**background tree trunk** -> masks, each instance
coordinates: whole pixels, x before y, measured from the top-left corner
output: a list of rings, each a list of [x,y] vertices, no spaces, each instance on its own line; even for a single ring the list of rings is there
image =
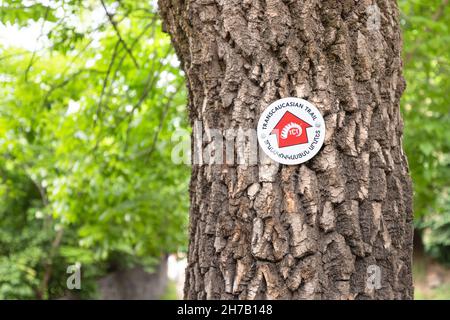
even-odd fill
[[[324,146],[317,156],[302,165],[288,166],[274,163],[255,165],[193,165],[191,184],[190,240],[184,297],[191,299],[365,299],[369,298],[410,299],[413,294],[411,265],[412,247],[412,191],[406,159],[401,144],[403,126],[399,109],[399,99],[405,86],[401,71],[401,38],[397,5],[393,0],[330,1],[244,0],[160,0],[159,5],[165,29],[170,34],[187,76],[190,120],[201,120],[204,128],[255,128],[260,114],[272,102],[282,97],[294,96],[306,99],[316,105],[325,118],[327,133]],[[367,283],[372,271],[371,266],[379,267],[381,272],[381,288],[377,289]]]

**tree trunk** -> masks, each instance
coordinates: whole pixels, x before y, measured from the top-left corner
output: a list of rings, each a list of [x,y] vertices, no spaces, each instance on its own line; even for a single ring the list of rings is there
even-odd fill
[[[401,38],[397,5],[394,0],[337,1],[333,0],[160,0],[159,5],[165,29],[170,35],[187,77],[190,119],[193,126],[201,120],[204,148],[213,140],[207,128],[230,129],[255,129],[261,112],[272,102],[283,97],[294,96],[308,100],[318,107],[325,119],[327,132],[323,148],[314,158],[304,164],[291,166],[268,162],[252,164],[225,163],[221,164],[202,163],[193,165],[191,182],[190,239],[185,287],[185,299],[410,299],[413,295],[411,264],[412,250],[412,190],[406,158],[401,145],[403,125],[399,108],[399,100],[405,86],[401,71]]]

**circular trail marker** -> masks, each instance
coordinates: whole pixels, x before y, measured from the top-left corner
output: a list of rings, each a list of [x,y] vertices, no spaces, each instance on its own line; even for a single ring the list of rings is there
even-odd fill
[[[258,123],[257,130],[258,141],[262,149],[270,158],[279,163],[291,165],[299,164],[307,161],[314,157],[319,151],[323,144],[325,136],[325,122],[319,110],[311,103],[303,99],[293,97],[289,97],[275,101],[268,106],[261,115]]]

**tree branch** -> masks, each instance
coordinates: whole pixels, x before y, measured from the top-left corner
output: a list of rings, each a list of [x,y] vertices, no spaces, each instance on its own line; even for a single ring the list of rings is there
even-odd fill
[[[28,74],[33,64],[36,54],[39,40],[40,40],[43,35],[43,30],[48,16],[49,10],[50,12],[50,7],[47,7],[43,19],[40,30],[40,33],[36,41],[36,45],[34,49],[30,60],[25,71],[25,82],[28,82]]]
[[[103,97],[105,93],[108,82],[109,76],[111,72],[117,53],[120,42],[121,44],[120,40],[118,41],[117,41],[112,54],[110,63],[109,63],[106,75],[104,79],[102,89],[99,100],[99,104],[97,108],[96,117],[94,120],[94,127],[98,121],[100,120],[100,118],[102,110],[102,103]]]
[[[123,39],[118,28],[117,23],[114,19],[113,16],[113,14],[109,13],[104,2],[104,0],[100,0],[101,3],[107,16],[117,35],[117,36],[132,60],[134,64],[138,69],[140,68],[138,63],[131,51],[124,40]]]

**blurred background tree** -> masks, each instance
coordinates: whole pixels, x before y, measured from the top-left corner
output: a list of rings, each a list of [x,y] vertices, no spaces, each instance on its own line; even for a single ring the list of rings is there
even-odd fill
[[[423,231],[423,238],[426,249],[431,255],[445,263],[450,264],[450,201],[449,197],[450,179],[450,94],[450,57],[449,53],[450,33],[450,8],[448,0],[434,0],[432,1],[400,1],[404,39],[404,73],[407,83],[407,88],[402,99],[402,104],[405,126],[405,147],[408,157],[415,190],[415,206],[416,226]]]
[[[139,265],[152,271],[167,254],[185,250],[186,242],[189,168],[171,162],[172,134],[175,130],[189,130],[185,114],[186,96],[183,77],[167,35],[162,33],[155,2],[124,0],[119,1],[93,0],[0,0],[0,299],[58,298],[66,295],[66,268],[77,262],[82,264],[83,289],[78,292],[80,298],[98,298],[97,280],[109,272]],[[405,124],[405,146],[414,183],[416,225],[419,237],[423,238],[425,253],[444,263],[450,264],[450,203],[449,194],[450,168],[449,157],[450,139],[449,102],[450,82],[449,31],[450,17],[449,0],[399,0],[404,35],[404,75],[408,84],[401,103]],[[439,286],[440,297],[450,297],[449,270],[440,268],[446,272]],[[421,298],[436,297],[418,292]]]
[[[70,0],[66,1],[2,1],[0,12],[3,34],[39,31],[37,41],[29,43],[14,38],[2,42],[0,49],[0,155],[0,298],[54,298],[64,295],[67,266],[78,262],[82,264],[84,290],[80,291],[84,298],[96,297],[94,280],[107,272],[140,264],[151,270],[165,254],[184,250],[186,245],[187,199],[189,169],[184,166],[169,165],[172,147],[170,138],[174,130],[186,127],[184,82],[167,36],[162,33],[160,23],[154,6],[136,1],[107,2]]]

